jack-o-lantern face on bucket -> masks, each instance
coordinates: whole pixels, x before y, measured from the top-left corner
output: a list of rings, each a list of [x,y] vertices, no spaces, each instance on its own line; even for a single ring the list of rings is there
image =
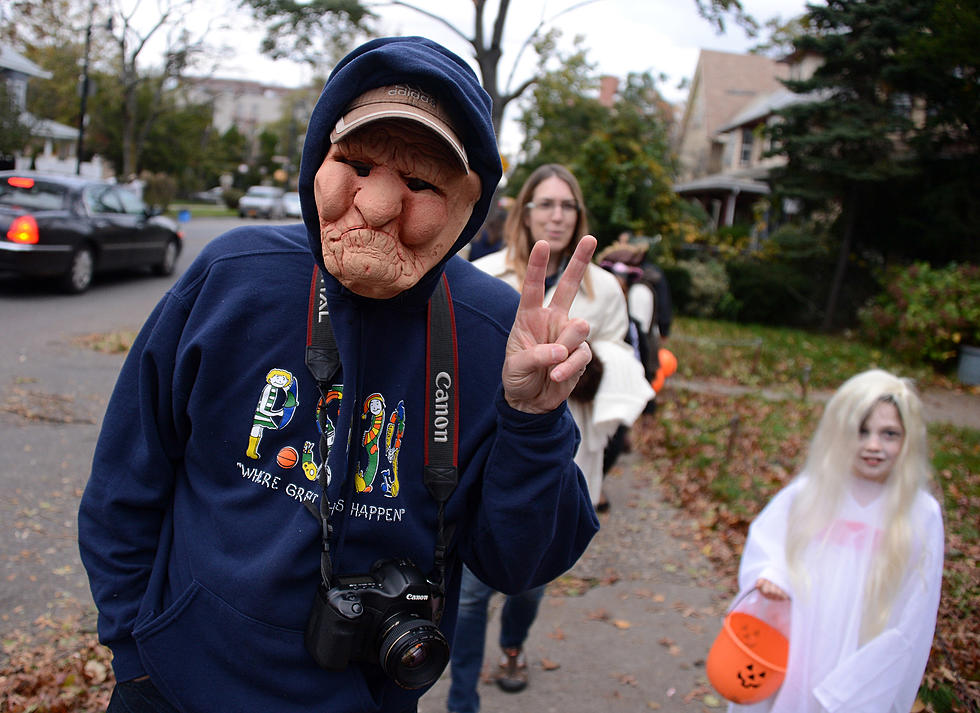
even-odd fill
[[[747,623],[743,623],[738,628],[738,639],[750,649],[755,649],[760,640],[761,634],[759,627]]]
[[[756,670],[753,664],[747,664],[744,669],[737,672],[737,677],[740,683],[743,688],[759,688],[765,683],[766,671],[762,670]]]

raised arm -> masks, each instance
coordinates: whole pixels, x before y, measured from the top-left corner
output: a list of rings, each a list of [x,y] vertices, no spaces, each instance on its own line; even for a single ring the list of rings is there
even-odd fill
[[[544,307],[545,277],[550,251],[547,241],[538,241],[531,251],[517,314],[508,340],[502,378],[505,398],[512,408],[528,413],[546,413],[553,410],[566,400],[591,359],[591,351],[585,341],[589,334],[589,324],[581,319],[570,319],[568,313],[597,244],[593,236],[585,236],[580,242],[560,279],[549,305]]]

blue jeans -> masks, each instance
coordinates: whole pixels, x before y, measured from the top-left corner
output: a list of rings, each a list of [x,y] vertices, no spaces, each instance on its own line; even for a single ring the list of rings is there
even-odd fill
[[[477,713],[479,709],[479,697],[477,688],[483,663],[489,600],[495,591],[477,578],[465,565],[462,575],[457,625],[451,653],[451,683],[448,696],[448,709],[454,713]],[[502,610],[499,643],[501,648],[522,648],[545,592],[545,584],[516,595],[507,596]]]

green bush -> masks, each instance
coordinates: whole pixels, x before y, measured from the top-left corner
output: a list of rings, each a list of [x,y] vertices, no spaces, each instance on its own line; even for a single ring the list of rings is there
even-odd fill
[[[222,192],[221,196],[223,201],[228,208],[232,210],[237,210],[238,208],[239,201],[244,194],[242,190],[233,188],[229,188]]]
[[[689,274],[690,282],[684,313],[692,316],[711,317],[719,314],[719,306],[729,291],[729,281],[724,265],[718,260],[686,260],[677,262],[677,267],[684,269]]]
[[[147,205],[158,209],[164,213],[175,198],[177,187],[175,179],[167,174],[144,171],[139,178],[144,182],[143,199]]]
[[[688,271],[682,267],[675,265],[663,265],[662,269],[667,280],[671,295],[671,300],[674,312],[680,314],[686,314],[687,306],[690,300],[691,277]]]
[[[823,241],[812,226],[787,223],[775,229],[764,244],[763,249],[771,258],[786,262],[804,261],[809,262],[816,260],[825,261],[829,253]]]
[[[812,295],[817,288],[814,282],[814,276],[797,269],[796,265],[779,262],[766,262],[754,260],[740,260],[727,265],[733,300],[737,306],[736,319],[741,322],[789,326],[803,326],[813,322],[812,315],[818,310]]]
[[[859,311],[862,336],[874,344],[885,347],[914,362],[924,362],[940,367],[948,367],[954,362],[961,344],[980,345],[980,266],[953,263],[943,268],[933,268],[925,262],[886,270],[881,281],[885,290],[867,302]]]

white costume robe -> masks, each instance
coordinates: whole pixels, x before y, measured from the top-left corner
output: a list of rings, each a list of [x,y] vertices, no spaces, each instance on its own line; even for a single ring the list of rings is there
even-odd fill
[[[779,690],[771,698],[750,706],[729,705],[729,713],[825,713],[908,713],[913,705],[931,649],[942,580],[944,538],[941,511],[934,497],[924,492],[919,492],[911,511],[912,552],[885,630],[859,647],[864,583],[882,527],[883,486],[865,481],[854,484],[873,498],[863,506],[849,490],[838,517],[831,524],[826,544],[811,544],[803,557],[810,580],[809,592],[794,592],[785,558],[785,538],[790,506],[803,481],[800,477],[776,495],[751,524],[739,571],[739,588],[745,592],[762,576],[788,592],[792,598],[789,659],[785,679]]]
[[[590,298],[581,287],[569,311],[569,317],[584,319],[590,326],[589,345],[604,366],[603,376],[594,400],[586,405],[569,399],[568,406],[581,433],[581,442],[574,459],[585,476],[593,505],[598,502],[601,489],[603,452],[609,438],[621,423],[630,427],[642,412],[647,403],[655,394],[645,377],[643,367],[625,339],[629,322],[625,297],[617,277],[591,263],[588,269],[594,295]],[[502,279],[516,289],[520,289],[517,276],[506,264],[506,249],[477,259],[473,264],[488,273]],[[545,293],[545,304],[549,303],[554,291],[554,286]]]

